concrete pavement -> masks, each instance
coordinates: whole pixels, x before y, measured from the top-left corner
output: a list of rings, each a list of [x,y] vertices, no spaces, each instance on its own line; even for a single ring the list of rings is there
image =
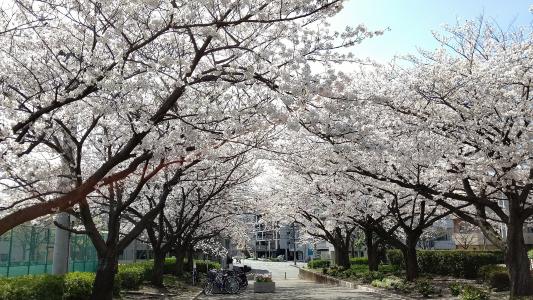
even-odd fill
[[[236,295],[218,294],[211,296],[200,295],[197,299],[259,299],[263,300],[270,299],[282,300],[299,299],[334,299],[341,300],[354,299],[369,300],[396,299],[393,297],[363,290],[319,284],[312,282],[298,279],[298,269],[291,265],[293,262],[278,262],[243,260],[243,264],[250,265],[252,269],[263,270],[267,270],[272,273],[273,279],[276,283],[276,292],[272,294],[257,294],[253,293],[253,281],[249,281],[249,285],[246,291]],[[286,273],[287,279],[284,278]]]

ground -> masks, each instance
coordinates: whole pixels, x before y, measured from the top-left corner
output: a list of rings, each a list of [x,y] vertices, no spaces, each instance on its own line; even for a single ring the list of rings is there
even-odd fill
[[[273,280],[276,282],[276,294],[253,294],[253,281],[249,281],[250,285],[242,294],[232,295],[222,294],[210,296],[201,295],[198,299],[274,299],[278,300],[301,299],[358,299],[362,300],[397,299],[399,298],[360,289],[354,289],[325,285],[298,279],[298,269],[294,267],[292,262],[273,262],[246,260],[242,263],[249,265],[254,269],[259,270],[267,270],[272,273]]]

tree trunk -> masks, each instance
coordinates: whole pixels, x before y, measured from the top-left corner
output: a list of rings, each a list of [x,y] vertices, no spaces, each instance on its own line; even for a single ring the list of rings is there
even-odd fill
[[[339,246],[335,246],[334,244],[335,254],[335,263],[339,266],[346,268],[350,268],[349,248],[347,247]]]
[[[527,254],[527,249],[524,242],[523,229],[524,222],[518,217],[512,217],[513,215],[511,211],[507,232],[507,248],[505,254],[505,262],[509,270],[511,290],[511,297],[522,296],[528,296],[533,295],[533,290],[532,279],[530,271],[530,263]]]
[[[165,259],[165,254],[164,254],[160,251],[154,251],[154,262],[152,274],[151,283],[157,286],[162,286],[163,284],[164,267]]]
[[[183,250],[181,249],[177,249],[175,254],[176,260],[175,276],[179,276],[183,275],[184,271],[184,260],[185,254]]]
[[[368,262],[369,270],[372,271],[377,271],[379,262],[378,261],[378,249],[377,245],[374,245],[373,238],[373,234],[372,230],[366,230],[365,232],[365,236],[367,251]]]
[[[409,282],[415,280],[418,276],[418,271],[417,256],[416,247],[418,239],[418,235],[408,235],[407,237],[405,250],[403,251],[406,268],[406,278]]]
[[[117,255],[112,251],[107,251],[104,257],[99,257],[95,280],[93,286],[92,294],[90,300],[112,300],[113,296],[114,279],[117,272],[118,262]]]
[[[193,255],[194,253],[192,249],[189,249],[187,252],[187,259],[186,270],[192,270],[193,266],[194,255],[193,257]]]

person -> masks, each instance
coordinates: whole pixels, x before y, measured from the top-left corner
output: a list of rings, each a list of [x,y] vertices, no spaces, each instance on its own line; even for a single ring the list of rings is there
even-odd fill
[[[231,270],[233,269],[233,258],[229,256],[227,257],[228,269]]]

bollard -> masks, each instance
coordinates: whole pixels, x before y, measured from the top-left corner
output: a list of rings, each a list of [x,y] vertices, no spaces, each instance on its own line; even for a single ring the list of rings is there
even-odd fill
[[[287,275],[285,271],[285,281],[287,279]]]

